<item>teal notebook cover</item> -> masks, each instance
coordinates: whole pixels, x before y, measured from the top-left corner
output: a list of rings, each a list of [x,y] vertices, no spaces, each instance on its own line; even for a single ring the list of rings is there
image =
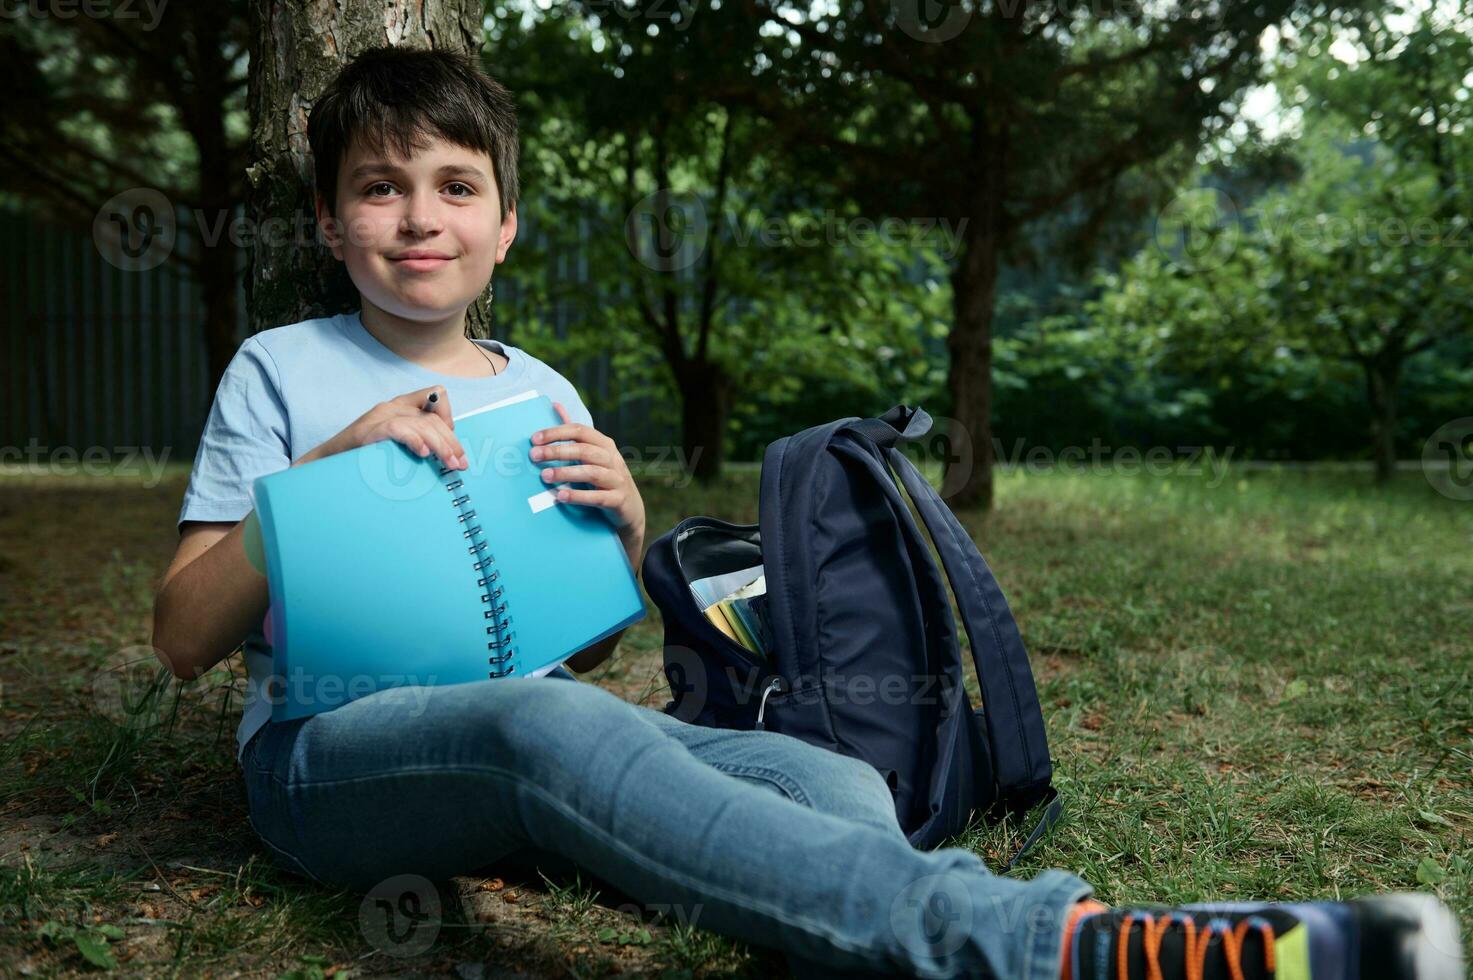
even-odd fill
[[[407,685],[439,685],[528,675],[644,618],[645,609],[633,569],[612,524],[598,507],[559,502],[539,472],[569,461],[529,459],[532,432],[562,423],[548,397],[531,393],[456,417],[454,430],[467,456],[466,470],[445,470],[435,455],[421,458],[396,441],[384,440],[259,478],[252,489],[262,534],[272,612],[274,676],[269,694],[274,722],[325,712],[376,690]]]

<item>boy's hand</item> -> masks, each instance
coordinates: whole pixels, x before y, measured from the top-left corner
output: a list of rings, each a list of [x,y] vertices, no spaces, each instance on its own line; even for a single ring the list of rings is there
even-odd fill
[[[577,464],[542,470],[542,478],[545,483],[575,482],[592,484],[596,489],[561,488],[556,496],[560,502],[602,507],[626,540],[642,541],[645,527],[645,507],[626,462],[612,439],[590,426],[571,422],[563,404],[554,402],[554,406],[564,423],[533,433],[530,455],[533,460],[569,460]]]
[[[435,385],[397,396],[376,405],[340,432],[293,463],[299,465],[385,439],[393,439],[421,457],[434,453],[445,467],[463,471],[467,466],[464,449],[453,431],[454,426],[448,394],[443,385]],[[438,402],[430,412],[422,409],[430,392],[438,392]]]

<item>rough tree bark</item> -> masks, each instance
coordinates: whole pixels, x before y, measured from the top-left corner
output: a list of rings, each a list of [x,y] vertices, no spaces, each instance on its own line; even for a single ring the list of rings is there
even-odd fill
[[[253,331],[357,308],[360,299],[341,265],[321,243],[314,216],[312,162],[307,137],[307,121],[314,101],[338,70],[364,49],[386,45],[477,53],[481,50],[483,6],[478,0],[361,0],[345,4],[310,4],[302,0],[250,0],[252,51],[248,103],[252,121],[251,165],[248,169],[247,218],[258,231],[247,280],[248,309]],[[490,332],[490,289],[468,309],[466,335],[486,338]]]

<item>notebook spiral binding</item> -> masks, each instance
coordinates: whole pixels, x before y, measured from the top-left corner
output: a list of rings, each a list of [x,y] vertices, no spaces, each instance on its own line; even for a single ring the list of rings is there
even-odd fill
[[[472,566],[480,575],[476,584],[486,590],[481,595],[481,601],[490,607],[483,611],[483,617],[491,622],[486,628],[486,634],[492,638],[487,643],[489,666],[488,677],[497,678],[512,674],[515,669],[516,648],[512,644],[516,635],[512,627],[512,618],[507,612],[508,603],[503,600],[504,586],[496,584],[500,577],[500,570],[494,569],[484,575],[487,568],[495,563],[494,556],[487,550],[488,546],[480,524],[469,524],[476,516],[476,510],[469,508],[470,494],[462,493],[451,498],[458,513],[457,522],[467,525],[462,532],[464,538],[473,542],[468,548],[469,554],[477,559]],[[454,494],[463,487],[465,481],[457,478],[443,485],[446,491]],[[437,471],[441,477],[454,472],[448,468],[442,468]]]

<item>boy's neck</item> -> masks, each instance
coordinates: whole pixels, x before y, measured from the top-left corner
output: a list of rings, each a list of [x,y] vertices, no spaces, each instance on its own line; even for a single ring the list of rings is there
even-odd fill
[[[465,310],[443,320],[408,320],[383,311],[364,299],[362,304],[360,317],[364,327],[376,340],[401,357],[422,366],[456,363],[465,353]]]

